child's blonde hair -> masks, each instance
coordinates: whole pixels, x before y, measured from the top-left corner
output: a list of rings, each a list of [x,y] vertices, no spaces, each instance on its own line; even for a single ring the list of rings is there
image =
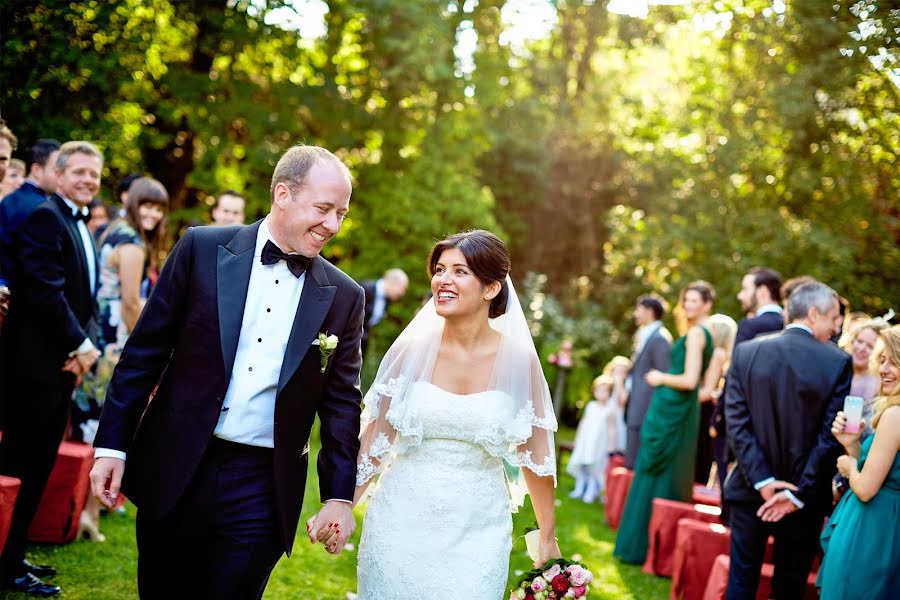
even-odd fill
[[[611,393],[613,385],[613,380],[611,376],[603,374],[594,379],[592,385],[592,392],[596,392],[597,388],[602,385],[608,386]]]

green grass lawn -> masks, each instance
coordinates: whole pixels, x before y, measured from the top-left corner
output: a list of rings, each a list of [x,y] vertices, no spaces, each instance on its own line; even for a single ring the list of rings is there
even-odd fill
[[[29,558],[35,563],[56,565],[60,573],[51,581],[63,587],[65,599],[118,600],[137,598],[136,579],[137,554],[134,538],[134,507],[129,504],[127,515],[114,514],[103,517],[101,527],[108,540],[104,543],[77,542],[64,546],[35,545],[30,548]],[[605,525],[602,505],[585,505],[567,497],[573,486],[572,478],[562,475],[557,493],[557,533],[563,553],[568,557],[576,555],[594,572],[591,598],[649,600],[667,598],[671,580],[643,574],[638,566],[621,564],[611,556],[616,534]],[[351,540],[354,549],[335,557],[326,553],[320,545],[312,546],[304,539],[305,531],[302,522],[291,558],[282,558],[273,572],[265,596],[267,600],[295,598],[323,600],[345,600],[348,592],[356,591],[355,563],[360,527]],[[516,570],[531,569],[522,538],[513,545],[510,578],[515,577]],[[316,508],[318,497],[317,477],[313,469],[310,474],[302,520],[308,519]],[[535,518],[527,500],[525,505],[514,518],[514,532],[518,536]],[[20,594],[8,594],[3,597],[15,600],[27,598]],[[361,523],[365,507],[357,509],[357,522]]]

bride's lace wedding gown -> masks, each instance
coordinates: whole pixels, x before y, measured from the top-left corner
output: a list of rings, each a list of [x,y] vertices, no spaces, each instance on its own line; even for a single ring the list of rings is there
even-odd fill
[[[453,599],[463,597],[478,600],[499,600],[504,597],[508,572],[512,527],[509,496],[506,488],[503,460],[488,453],[480,436],[491,430],[502,431],[505,425],[516,419],[513,400],[506,392],[490,391],[467,395],[452,394],[423,380],[410,385],[408,402],[422,425],[422,442],[396,457],[391,467],[380,479],[364,519],[358,559],[358,600]]]

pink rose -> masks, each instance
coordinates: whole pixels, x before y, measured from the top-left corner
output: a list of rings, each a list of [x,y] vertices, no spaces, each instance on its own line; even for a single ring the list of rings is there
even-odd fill
[[[587,570],[577,565],[572,565],[569,569],[569,577],[570,583],[574,586],[582,586],[589,582],[589,579],[592,578],[592,574]]]
[[[558,564],[554,564],[552,567],[543,573],[543,578],[548,581],[552,581],[556,576],[562,573],[562,567]]]
[[[532,581],[531,588],[534,592],[540,592],[546,589],[548,585],[546,580],[539,576]]]
[[[586,592],[586,589],[584,585],[581,585],[570,588],[574,593],[574,597],[576,598],[580,598],[584,596]]]

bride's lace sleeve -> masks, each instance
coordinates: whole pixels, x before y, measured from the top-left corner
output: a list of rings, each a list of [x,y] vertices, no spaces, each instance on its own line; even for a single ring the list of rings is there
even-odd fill
[[[528,469],[539,476],[552,476],[556,483],[556,466],[554,436],[557,425],[548,386],[536,354],[532,353],[528,358],[529,372],[521,381],[528,389],[523,391],[528,399],[521,410],[526,413],[531,427],[530,435],[525,442],[517,445],[516,460],[517,465]]]
[[[365,406],[361,420],[360,451],[358,455],[356,485],[362,486],[369,482],[380,470],[381,465],[385,460],[390,452],[396,436],[396,430],[387,420],[386,416],[393,399],[401,393],[406,384],[402,374],[381,383],[375,383],[364,398]]]

